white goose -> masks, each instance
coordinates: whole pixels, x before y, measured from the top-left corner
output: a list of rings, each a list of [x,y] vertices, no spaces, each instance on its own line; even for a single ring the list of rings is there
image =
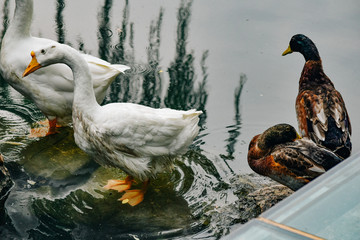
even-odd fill
[[[202,112],[194,110],[183,111],[168,109],[157,109],[130,103],[114,103],[100,106],[96,101],[91,83],[91,76],[88,64],[77,51],[64,44],[56,44],[31,53],[33,59],[24,73],[24,77],[42,67],[58,63],[64,63],[72,69],[74,77],[73,123],[75,142],[80,148],[93,157],[99,163],[103,165],[121,168],[130,176],[123,180],[109,180],[106,188],[126,192],[119,200],[134,206],[142,201],[150,177],[172,165],[173,160],[172,156],[185,153],[188,147],[197,135],[199,130],[198,124],[199,116]],[[129,190],[133,181],[133,177],[145,182],[142,189]]]
[[[44,70],[40,70],[33,74],[27,78],[22,78],[22,73],[31,59],[28,53],[33,49],[39,49],[43,47],[56,42],[50,39],[31,37],[30,30],[33,12],[33,0],[16,0],[16,6],[14,15],[9,27],[7,30],[2,42],[0,61],[0,71],[4,79],[14,88],[26,97],[31,99],[49,120],[50,129],[46,129],[47,134],[55,133],[56,124],[65,125],[71,122],[71,118],[73,95],[73,78],[71,70],[65,66],[61,64],[54,65]],[[101,103],[105,96],[107,89],[117,75],[130,68],[123,65],[114,65],[90,55],[82,54],[89,66],[93,81],[93,85],[97,101]]]

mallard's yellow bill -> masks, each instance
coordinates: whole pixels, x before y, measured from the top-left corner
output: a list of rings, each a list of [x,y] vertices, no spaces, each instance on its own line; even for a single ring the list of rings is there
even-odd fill
[[[42,67],[38,62],[35,55],[34,51],[31,52],[32,59],[30,63],[26,69],[23,74],[23,78],[24,77],[28,75],[33,72]]]
[[[290,44],[287,49],[282,53],[282,56],[284,56],[293,52],[290,46]]]

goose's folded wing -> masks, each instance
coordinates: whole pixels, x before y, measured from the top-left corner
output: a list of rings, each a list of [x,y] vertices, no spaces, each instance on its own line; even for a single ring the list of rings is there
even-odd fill
[[[189,145],[198,132],[197,121],[189,121],[185,119],[183,111],[176,111],[169,109],[155,109],[133,104],[112,104],[105,105],[100,118],[102,123],[100,128],[103,134],[107,136],[107,140],[112,142],[115,145],[124,145],[140,155],[160,155],[173,154],[181,150]],[[196,114],[194,117],[198,118]]]
[[[94,56],[82,53],[81,55],[82,55],[89,65],[90,70],[93,80],[94,84],[96,84],[99,80],[103,79],[107,79],[116,76],[121,73],[123,73],[127,70],[131,68],[127,66],[119,64],[111,64],[108,62]]]

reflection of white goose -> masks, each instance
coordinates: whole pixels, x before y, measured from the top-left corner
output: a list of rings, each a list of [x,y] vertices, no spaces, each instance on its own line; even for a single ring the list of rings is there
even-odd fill
[[[78,146],[94,158],[101,164],[121,168],[130,176],[124,180],[109,180],[106,188],[126,192],[120,200],[127,202],[131,205],[135,205],[141,202],[149,179],[164,168],[170,167],[173,160],[170,156],[184,153],[197,135],[199,130],[198,123],[201,111],[191,110],[183,111],[168,109],[157,109],[130,103],[116,103],[100,106],[96,101],[91,83],[91,77],[88,65],[77,51],[64,44],[56,44],[35,52],[31,52],[33,59],[24,73],[24,77],[42,67],[57,63],[65,63],[72,69],[74,76],[74,84],[73,123],[75,140]],[[144,187],[140,190],[129,190],[134,177],[144,181]]]
[[[13,87],[23,95],[33,100],[37,106],[46,116],[49,119],[50,127],[48,134],[53,133],[55,129],[56,123],[63,125],[71,122],[71,111],[73,96],[73,78],[71,70],[65,66],[60,64],[54,65],[44,70],[38,71],[27,78],[22,78],[22,73],[31,59],[29,53],[32,49],[47,46],[55,41],[49,39],[32,37],[30,33],[30,29],[33,11],[33,0],[16,0],[16,6],[13,19],[3,39],[1,48],[0,67],[1,73],[4,79]],[[90,55],[82,54],[88,64],[92,76],[96,99],[100,103],[104,98],[108,87],[117,75],[129,68],[123,65],[114,65]]]

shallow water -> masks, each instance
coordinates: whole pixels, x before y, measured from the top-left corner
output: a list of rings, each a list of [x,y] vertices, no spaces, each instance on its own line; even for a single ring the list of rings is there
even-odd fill
[[[304,33],[315,41],[322,57],[325,71],[344,97],[353,126],[353,152],[359,152],[359,123],[360,114],[356,106],[360,99],[358,92],[360,71],[358,67],[360,52],[358,41],[360,37],[359,19],[360,7],[358,1],[319,1],[312,3],[280,1],[255,2],[251,1],[125,1],[95,0],[61,1],[35,0],[34,19],[32,29],[33,35],[50,38],[66,43],[111,62],[129,65],[132,69],[112,83],[104,103],[124,101],[140,103],[154,107],[169,107],[177,109],[197,108],[204,111],[200,121],[201,132],[186,155],[178,157],[174,172],[160,174],[152,181],[144,202],[133,208],[116,201],[122,195],[102,188],[108,179],[126,176],[119,170],[102,168],[75,146],[71,128],[63,128],[59,134],[40,139],[27,138],[31,126],[44,117],[30,101],[25,99],[1,79],[0,126],[0,151],[4,156],[15,183],[6,203],[6,223],[1,228],[1,237],[44,239],[65,239],[110,238],[131,239],[186,238],[208,239],[220,237],[233,222],[210,217],[211,213],[230,205],[236,201],[232,179],[252,172],[247,164],[246,157],[248,144],[251,138],[268,127],[277,123],[286,122],[296,126],[294,103],[297,92],[298,79],[304,62],[302,56],[296,53],[282,58],[281,53],[286,49],[291,36],[297,33]],[[5,0],[1,8],[2,33],[13,13],[14,1]]]

